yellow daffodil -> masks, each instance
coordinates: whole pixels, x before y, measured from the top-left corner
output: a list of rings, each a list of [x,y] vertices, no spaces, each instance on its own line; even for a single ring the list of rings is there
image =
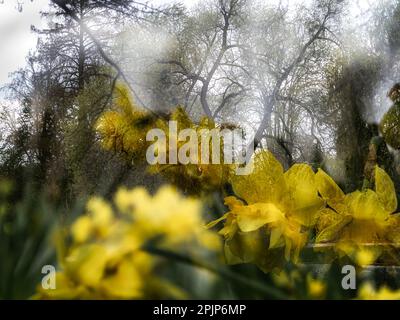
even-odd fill
[[[367,282],[362,285],[358,292],[358,294],[357,299],[364,300],[400,300],[400,290],[393,290],[385,286],[380,287],[377,291],[374,287],[370,282]]]
[[[190,193],[198,193],[211,191],[221,188],[229,179],[233,166],[225,163],[222,158],[217,164],[211,161],[213,155],[211,150],[210,161],[202,161],[202,141],[213,141],[204,132],[218,129],[217,125],[211,120],[205,117],[196,125],[182,108],[178,107],[166,118],[158,118],[154,115],[139,109],[134,103],[128,88],[124,83],[117,83],[114,93],[113,106],[112,110],[105,111],[96,122],[95,129],[99,134],[102,146],[106,149],[125,156],[129,160],[140,160],[146,163],[146,153],[151,143],[145,139],[147,134],[151,129],[160,129],[165,135],[165,141],[157,141],[158,146],[157,154],[162,154],[169,160],[170,151],[177,152],[187,141],[176,141],[176,146],[171,149],[170,144],[174,145],[169,139],[177,140],[177,137],[169,137],[168,121],[175,121],[177,125],[177,134],[186,129],[193,129],[197,134],[197,154],[190,155],[191,162],[187,164],[169,162],[153,164],[148,167],[150,173],[163,175],[173,184]],[[223,141],[220,146],[223,151]]]
[[[307,290],[308,294],[311,299],[322,299],[324,298],[326,293],[327,287],[326,283],[320,279],[314,277],[310,274],[308,274],[307,277]]]
[[[146,150],[148,143],[146,140],[146,132],[161,122],[156,117],[138,108],[133,101],[128,86],[122,83],[117,83],[114,92],[113,109],[103,113],[96,122],[95,129],[100,135],[102,146],[106,149],[125,156],[129,159],[139,159],[144,160]]]
[[[113,212],[111,206],[106,202],[100,198],[94,197],[88,201],[87,206],[88,214],[77,219],[77,220],[71,228],[71,232],[72,236],[76,242],[83,242],[87,241],[89,237],[94,236],[101,238],[107,236],[114,221]]]
[[[249,176],[236,176],[231,180],[236,197],[226,197],[225,204],[229,207],[230,211],[222,217],[209,225],[210,228],[220,221],[225,219],[225,224],[219,233],[225,237],[225,253],[228,263],[251,262],[257,264],[262,270],[266,271],[282,265],[283,259],[297,261],[301,250],[307,242],[310,228],[316,224],[318,213],[324,206],[324,202],[318,195],[314,171],[306,164],[297,164],[293,166],[285,173],[281,165],[269,151],[258,152],[253,158],[255,168]]]
[[[201,217],[202,210],[200,201],[182,196],[172,187],[167,186],[160,189],[153,197],[143,188],[136,188],[132,190],[120,189],[114,197],[117,214],[109,203],[102,199],[95,197],[89,200],[87,204],[87,213],[76,220],[70,228],[71,244],[62,250],[60,260],[61,269],[56,276],[56,289],[46,290],[38,285],[38,293],[34,298],[51,299],[132,299],[148,297],[184,297],[184,293],[173,285],[155,276],[154,272],[159,260],[145,251],[145,245],[152,241],[156,241],[159,246],[175,250],[185,247],[189,244],[196,244],[214,250],[220,249],[218,236],[204,227],[204,223]]]
[[[281,272],[272,273],[271,278],[275,285],[286,290],[291,291],[295,290],[300,281],[302,281],[302,276],[297,268],[291,272],[287,271],[279,271]]]
[[[118,208],[123,212],[130,214],[134,220],[137,227],[148,235],[158,236],[163,235],[165,239],[165,243],[171,245],[195,239],[203,245],[211,249],[215,249],[219,248],[219,241],[215,234],[208,231],[203,227],[203,223],[201,217],[201,205],[200,201],[193,198],[183,198],[173,187],[167,186],[160,189],[154,197],[147,193],[146,189],[142,188],[137,188],[131,191],[124,189],[120,189],[115,196],[115,202]]]
[[[326,200],[329,207],[322,210],[317,227],[317,233],[316,242],[334,245],[335,250],[341,255],[347,255],[360,265],[368,265],[373,263],[381,255],[383,246],[391,244],[396,237],[396,217],[391,214],[397,209],[397,200],[393,182],[383,169],[376,166],[375,171],[375,190],[368,189],[361,191],[356,191],[346,195],[328,175],[320,169],[317,173],[316,178],[318,189],[322,197]]]
[[[87,288],[83,285],[77,284],[73,281],[63,272],[57,272],[55,277],[56,289],[45,290],[40,286],[38,286],[37,293],[31,298],[36,299],[45,299],[64,300],[85,299],[90,299],[91,295]]]
[[[186,192],[196,194],[220,189],[223,185],[227,183],[234,167],[232,165],[224,163],[223,154],[223,141],[220,141],[220,157],[217,164],[213,162],[213,152],[211,130],[219,130],[216,124],[211,120],[207,118],[202,118],[198,124],[193,122],[182,108],[178,107],[172,113],[170,117],[170,121],[176,121],[178,132],[185,129],[193,129],[196,134],[197,144],[195,147],[198,153],[190,154],[191,162],[187,164],[178,163],[176,164],[154,164],[149,167],[149,171],[154,174],[161,174],[166,177],[169,181]],[[170,151],[168,146],[171,138],[168,129],[163,128],[166,135],[166,146],[163,148],[166,154],[164,158],[169,159]],[[202,143],[207,140],[209,144],[208,149],[209,160],[203,162],[202,155],[204,152]],[[177,153],[188,141],[176,141],[176,146],[173,146],[172,152]]]

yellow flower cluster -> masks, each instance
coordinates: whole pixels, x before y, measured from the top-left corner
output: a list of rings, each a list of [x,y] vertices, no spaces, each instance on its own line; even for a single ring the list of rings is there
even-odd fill
[[[328,285],[326,277],[315,276],[310,273],[300,273],[298,268],[290,272],[286,271],[279,272],[281,273],[272,274],[272,279],[275,285],[289,292],[298,292],[298,287],[305,286],[305,290],[300,294],[304,294],[307,299],[315,299],[320,300],[326,298],[328,291]],[[400,300],[400,290],[391,289],[387,285],[383,285],[377,288],[374,284],[369,281],[362,282],[359,288],[357,288],[357,293],[355,299],[360,300]]]
[[[218,232],[225,238],[225,254],[228,264],[253,262],[264,271],[280,269],[287,260],[297,262],[302,248],[313,238],[309,235],[316,234],[314,246],[318,248],[322,246],[332,248],[341,256],[346,255],[360,265],[368,265],[375,262],[387,245],[387,250],[398,245],[400,241],[400,223],[399,216],[393,214],[397,207],[397,200],[393,183],[383,169],[375,167],[375,190],[356,191],[346,195],[326,173],[319,169],[316,174],[307,164],[296,164],[285,172],[280,164],[269,151],[261,151],[253,156],[254,170],[249,176],[236,176],[231,180],[236,197],[225,197],[225,203],[231,211],[207,226],[212,227],[221,221],[225,221],[224,227]]]
[[[272,279],[275,285],[287,291],[291,292],[295,292],[298,287],[304,285],[306,290],[306,295],[308,299],[325,299],[327,292],[327,284],[322,277],[317,277],[309,273],[305,274],[301,274],[298,268],[290,272],[288,271],[281,271],[280,273],[276,273],[272,274]]]
[[[39,286],[36,298],[49,299],[123,299],[173,297],[182,294],[180,290],[169,283],[155,276],[155,268],[159,266],[159,260],[145,251],[144,246],[150,242],[156,241],[157,246],[174,250],[181,248],[191,243],[212,250],[217,250],[219,246],[219,240],[217,236],[205,228],[201,217],[201,204],[198,200],[181,197],[173,187],[163,187],[152,197],[144,188],[136,188],[132,190],[120,189],[114,197],[115,209],[107,202],[100,198],[93,198],[87,202],[87,213],[76,220],[71,227],[69,233],[71,243],[60,251],[60,263],[61,269],[56,275],[56,290],[46,290]]]
[[[324,299],[326,294],[327,288],[327,284],[322,280],[312,276],[313,275],[309,274],[307,276],[307,290],[308,296],[312,299]]]
[[[146,137],[147,131],[156,126],[160,120],[140,109],[134,104],[133,99],[127,86],[122,83],[117,83],[114,90],[113,109],[105,112],[100,116],[95,125],[95,130],[100,136],[103,148],[125,156],[129,160],[135,160],[137,159],[144,160],[145,150],[147,146]]]
[[[400,216],[394,213],[397,209],[397,200],[393,182],[383,169],[375,167],[375,188],[352,192],[346,195],[324,171],[320,170],[316,173],[306,164],[295,164],[285,173],[282,166],[269,151],[261,150],[253,156],[254,171],[246,176],[236,176],[232,174],[233,166],[224,164],[221,158],[220,164],[201,164],[200,160],[192,164],[155,164],[148,167],[151,173],[164,175],[172,183],[188,193],[198,193],[215,190],[228,183],[232,185],[235,196],[225,197],[225,203],[229,208],[229,212],[219,219],[209,224],[210,228],[221,221],[225,221],[224,227],[218,232],[225,238],[224,252],[228,263],[256,263],[264,272],[280,268],[287,261],[298,262],[301,250],[310,242],[318,250],[333,250],[339,257],[347,256],[360,265],[369,265],[380,259],[389,258],[398,262],[394,249],[400,242]],[[127,154],[129,157],[143,159],[149,144],[146,140],[146,132],[153,128],[160,128],[166,134],[165,145],[156,151],[165,153],[162,158],[168,159],[171,151],[176,153],[187,141],[177,141],[175,145],[176,151],[171,149],[167,120],[176,121],[179,131],[185,129],[194,129],[197,134],[198,141],[203,141],[202,137],[203,129],[211,130],[218,127],[214,122],[206,118],[201,119],[199,123],[194,123],[182,108],[176,108],[166,119],[158,119],[135,107],[126,86],[117,84],[114,102],[115,110],[105,112],[98,120],[96,129],[101,135],[103,146],[107,149]],[[169,227],[174,228],[168,233],[163,224],[164,235],[170,234],[173,239],[180,237],[184,228],[180,223],[188,223],[187,218],[181,222]],[[142,229],[155,228],[160,218],[155,221],[148,218],[142,220],[138,212],[135,219],[141,222]],[[88,218],[80,222],[78,230],[93,229],[93,221],[89,222]],[[196,157],[201,159],[203,147],[199,145]],[[78,240],[82,236],[76,231]],[[142,205],[149,202],[143,199]],[[97,229],[96,234],[104,232]]]
[[[341,256],[346,255],[359,265],[369,265],[373,263],[381,256],[384,251],[396,246],[400,243],[399,230],[399,216],[394,213],[397,208],[397,199],[393,182],[383,169],[375,166],[375,190],[367,189],[360,191],[356,191],[346,195],[328,175],[320,169],[316,175],[320,194],[327,203],[328,207],[321,211],[317,227],[316,243],[334,243],[334,250]]]
[[[170,117],[170,121],[176,121],[178,126],[178,132],[185,129],[194,129],[197,135],[198,146],[197,154],[191,156],[197,156],[198,158],[188,164],[156,164],[149,167],[151,173],[164,175],[172,183],[178,186],[186,192],[193,193],[199,193],[199,191],[212,191],[221,188],[224,184],[228,183],[230,177],[233,171],[233,166],[228,164],[224,164],[223,155],[223,141],[220,141],[220,158],[218,164],[212,163],[213,154],[212,141],[212,137],[204,136],[204,132],[209,132],[217,127],[215,123],[204,116],[197,125],[193,122],[182,108],[179,107],[174,110]],[[203,149],[201,143],[204,140],[208,141],[209,163],[201,163]],[[175,154],[187,141],[177,141],[176,147],[173,151]],[[166,145],[168,146],[170,138],[168,134],[168,130],[165,123],[164,132],[167,132],[166,139]],[[165,158],[169,160],[169,148],[165,147],[166,153]]]
[[[316,224],[319,212],[325,205],[323,200],[319,197],[314,173],[311,167],[305,164],[296,164],[285,173],[282,166],[269,151],[261,151],[253,157],[254,169],[250,175],[244,176],[235,176],[232,180],[232,186],[237,197],[228,197],[224,200],[230,211],[222,217],[208,225],[211,227],[222,220],[226,220],[224,227],[219,233],[225,237],[225,255],[228,263],[251,262],[257,264],[263,271],[269,271],[282,265],[285,258],[297,261],[301,250],[307,242],[311,228]]]
[[[375,289],[373,285],[369,282],[365,282],[361,287],[358,292],[358,294],[357,299],[362,300],[400,300],[400,290],[393,290],[387,287],[388,286],[383,286],[378,289]]]
[[[102,146],[106,149],[125,156],[129,161],[133,160],[137,160],[145,162],[146,151],[150,145],[150,142],[146,141],[146,134],[151,129],[160,129],[166,134],[166,139],[164,148],[159,148],[166,150],[166,159],[169,159],[169,130],[167,121],[176,121],[178,126],[178,132],[185,129],[192,129],[196,130],[198,137],[198,158],[195,164],[157,164],[149,166],[149,172],[155,174],[160,174],[164,176],[173,184],[179,187],[186,192],[191,193],[198,193],[202,191],[212,191],[220,188],[227,182],[232,171],[232,166],[223,164],[223,159],[220,159],[219,164],[201,164],[202,150],[201,145],[202,137],[200,133],[202,129],[217,129],[216,124],[212,121],[205,117],[200,120],[199,124],[195,124],[181,107],[177,107],[169,116],[163,119],[138,109],[135,105],[126,84],[118,83],[115,89],[113,104],[113,110],[107,111],[101,115],[96,123],[95,130],[100,136]],[[187,142],[182,141],[178,141],[175,147],[178,149]],[[210,159],[213,157],[211,145],[210,147]],[[223,144],[221,141],[221,150],[223,150]]]

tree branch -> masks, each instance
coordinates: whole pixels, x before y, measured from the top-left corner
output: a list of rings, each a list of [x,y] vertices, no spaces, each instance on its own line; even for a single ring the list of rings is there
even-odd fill
[[[96,48],[103,59],[115,69],[117,73],[124,81],[126,83],[138,102],[146,109],[151,113],[156,115],[154,111],[147,107],[132,87],[124,73],[120,67],[103,49],[101,44],[97,38],[93,34],[90,30],[85,23],[83,23],[76,13],[69,9],[65,0],[50,0],[59,7],[69,16],[76,22],[78,23],[83,30],[89,37],[93,42]]]

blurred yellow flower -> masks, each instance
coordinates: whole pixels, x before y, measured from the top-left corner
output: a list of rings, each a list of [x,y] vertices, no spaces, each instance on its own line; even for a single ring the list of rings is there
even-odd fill
[[[316,223],[319,211],[325,206],[324,202],[318,195],[315,179],[315,175],[311,167],[305,164],[297,164],[293,166],[285,173],[281,165],[269,151],[262,151],[253,156],[254,170],[249,176],[236,176],[232,178],[233,189],[237,197],[227,197],[224,202],[231,210],[221,218],[209,224],[210,228],[220,221],[225,220],[224,228],[219,233],[225,237],[225,253],[228,263],[252,262],[258,265],[262,270],[267,271],[281,266],[285,259],[297,261],[301,250],[308,240],[310,228]]]
[[[81,243],[87,241],[93,229],[93,226],[91,218],[87,216],[84,216],[77,219],[77,220],[71,228],[71,233],[73,238],[77,243]]]
[[[130,191],[122,188],[117,193],[115,197],[115,202],[119,210],[132,216],[136,225],[140,230],[148,235],[156,236],[161,235],[165,236],[165,245],[172,245],[195,239],[203,245],[212,249],[218,249],[220,246],[218,238],[214,233],[208,231],[204,226],[201,216],[201,202],[193,198],[184,198],[172,186],[167,186],[161,188],[154,197],[151,197],[144,188],[137,188]]]
[[[196,248],[196,244],[209,249],[216,250],[220,248],[219,237],[204,227],[204,223],[201,217],[202,211],[200,200],[182,197],[173,187],[166,186],[160,189],[153,197],[143,188],[137,188],[130,190],[123,188],[117,192],[114,199],[117,213],[115,213],[111,205],[103,199],[96,197],[89,200],[87,204],[87,214],[78,218],[72,225],[69,234],[73,242],[60,252],[60,263],[61,269],[56,276],[57,286],[55,290],[46,290],[38,285],[38,292],[35,298],[50,299],[130,299],[149,297],[159,297],[184,296],[181,290],[154,275],[154,271],[160,260],[146,252],[144,246],[153,240],[159,246],[174,250],[182,249],[189,245],[192,250]]]
[[[341,255],[347,255],[359,265],[368,265],[373,263],[378,259],[382,252],[384,246],[393,244],[391,240],[396,232],[394,228],[396,217],[390,215],[397,209],[397,200],[393,182],[383,169],[376,166],[375,171],[375,190],[366,189],[362,191],[356,191],[346,195],[342,191],[330,177],[320,169],[316,174],[316,178],[318,189],[322,197],[326,200],[329,207],[322,210],[320,216],[317,226],[317,232],[316,243],[332,243],[336,251]]]
[[[385,286],[380,287],[377,291],[374,287],[370,282],[367,282],[362,285],[358,292],[358,294],[357,299],[364,300],[400,300],[400,290],[393,290]]]
[[[136,106],[134,102],[129,89],[126,84],[120,82],[115,86],[113,101],[113,109],[105,112],[100,116],[95,125],[95,130],[100,136],[102,146],[106,149],[126,156],[128,160],[137,159],[144,160],[146,149],[148,145],[146,138],[147,131],[157,125],[160,120]]]
[[[167,178],[171,183],[177,186],[186,192],[194,194],[198,194],[202,192],[207,192],[219,189],[228,182],[234,168],[233,165],[224,163],[223,154],[223,139],[219,140],[220,146],[220,155],[217,164],[212,161],[216,155],[213,154],[213,138],[210,134],[211,130],[219,130],[217,125],[210,119],[203,117],[198,124],[194,123],[187,114],[181,107],[177,107],[172,113],[169,120],[177,122],[177,126],[178,132],[185,129],[192,129],[196,131],[198,145],[196,154],[190,154],[191,157],[198,157],[186,165],[181,163],[173,164],[156,164],[149,166],[149,171],[154,174],[161,174]],[[168,147],[160,148],[166,150],[165,158],[169,160],[170,152],[177,153],[180,148],[188,142],[184,141],[176,141],[176,147],[172,143],[173,148],[172,150]],[[177,139],[169,136],[169,132],[165,123],[163,130],[166,134],[166,145],[168,146],[171,139]],[[208,153],[209,159],[203,162],[202,153],[206,154],[202,147],[207,145],[208,140]]]
[[[302,280],[302,277],[298,269],[296,269],[290,272],[288,271],[281,271],[276,273],[272,273],[271,277],[275,285],[284,289],[292,291],[296,289],[298,282]]]
[[[355,255],[355,259],[358,265],[363,266],[367,266],[373,264],[375,261],[375,256],[372,251],[365,248],[362,248],[358,250]]]
[[[113,211],[111,207],[107,202],[102,199],[97,197],[92,197],[88,202],[86,206],[87,214],[78,218],[71,227],[71,233],[72,237],[76,243],[81,243],[85,242],[91,238],[96,238],[100,239],[106,237],[110,233],[115,221]]]
[[[198,145],[197,162],[186,164],[153,164],[148,167],[150,173],[163,175],[173,184],[179,187],[186,192],[197,193],[206,192],[221,188],[229,179],[233,166],[224,163],[222,158],[217,164],[211,163],[202,163],[202,151],[201,142],[207,138],[211,145],[212,138],[203,135],[203,129],[218,129],[213,121],[205,117],[201,119],[199,123],[195,124],[181,107],[177,107],[169,116],[163,119],[138,108],[132,98],[128,86],[122,83],[117,83],[114,92],[113,109],[106,111],[100,116],[95,125],[95,130],[100,136],[100,140],[103,148],[125,156],[128,161],[139,160],[146,162],[146,152],[151,143],[146,140],[146,136],[149,131],[156,128],[162,130],[166,136],[164,143],[157,141],[159,147],[157,152],[164,152],[167,160],[171,151],[176,152],[187,142],[177,140],[176,149],[171,150],[169,132],[167,120],[176,121],[178,132],[185,129],[195,129],[197,133]],[[210,151],[210,158],[215,156]],[[221,152],[223,149],[223,142],[221,142]]]
[[[320,280],[322,279],[314,278],[311,274],[307,274],[307,291],[310,298],[315,299],[321,299],[325,298],[325,297],[327,286],[324,281]]]
[[[291,289],[293,284],[293,280],[292,282],[291,279],[288,273],[284,271],[280,271],[282,272],[272,274],[272,279],[275,285],[276,285],[282,288]]]

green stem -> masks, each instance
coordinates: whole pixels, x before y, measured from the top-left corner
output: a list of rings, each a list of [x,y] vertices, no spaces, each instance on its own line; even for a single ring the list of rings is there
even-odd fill
[[[262,284],[251,279],[241,275],[228,269],[220,267],[204,261],[191,257],[167,250],[158,248],[150,247],[147,246],[143,249],[147,252],[151,254],[161,256],[165,258],[172,259],[181,263],[187,264],[196,267],[205,269],[226,279],[237,283],[238,284],[249,287],[253,290],[265,295],[267,298],[276,299],[289,299],[286,295],[279,290],[273,287]]]
[[[362,188],[363,192],[364,191],[371,188],[371,184],[369,180],[366,178],[364,178]]]

